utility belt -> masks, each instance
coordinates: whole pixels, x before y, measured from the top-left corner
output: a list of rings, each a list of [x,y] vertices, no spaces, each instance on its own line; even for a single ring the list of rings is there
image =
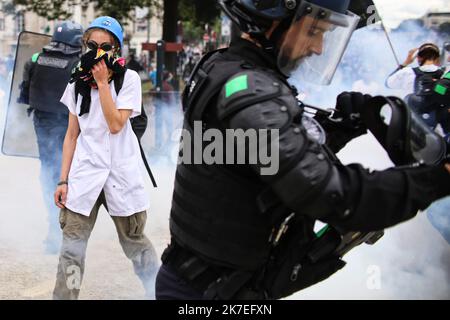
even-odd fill
[[[383,236],[383,231],[365,233],[357,232],[341,233],[328,225],[317,234],[311,237],[311,230],[305,230],[309,227],[303,221],[302,217],[293,213],[285,219],[275,231],[271,240],[273,249],[266,263],[260,269],[251,271],[219,267],[202,259],[197,255],[179,245],[173,239],[171,245],[165,251],[162,257],[163,263],[173,269],[177,275],[187,282],[193,289],[203,293],[203,298],[211,300],[247,300],[278,299],[283,298],[326,279],[345,266],[345,262],[341,258],[349,251],[363,243],[373,244]]]
[[[173,238],[171,243],[162,256],[162,262],[173,270],[181,278],[197,291],[203,293],[203,297],[208,300],[229,300],[233,299],[246,300],[264,299],[264,296],[251,289],[249,285],[255,272],[237,270],[229,268],[217,266],[202,259],[195,254],[179,245]]]

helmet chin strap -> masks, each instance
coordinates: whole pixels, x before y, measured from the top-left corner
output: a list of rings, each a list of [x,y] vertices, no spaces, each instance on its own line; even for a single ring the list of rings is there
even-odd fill
[[[292,23],[292,18],[290,19],[285,19],[280,22],[274,30],[270,36],[269,40],[275,44],[278,44],[282,38],[283,34],[288,31]]]
[[[249,33],[250,37],[256,40],[262,47],[266,52],[270,54],[275,56],[276,46],[275,48],[275,43],[269,39],[267,39],[265,35],[263,33],[259,32],[254,32],[250,31]]]
[[[285,19],[280,22],[276,28],[274,29],[269,38],[267,38],[265,34],[261,29],[252,27],[247,32],[253,39],[257,40],[264,50],[271,55],[276,59],[278,55],[279,48],[277,48],[277,45],[280,41],[283,35],[290,27],[291,19]]]

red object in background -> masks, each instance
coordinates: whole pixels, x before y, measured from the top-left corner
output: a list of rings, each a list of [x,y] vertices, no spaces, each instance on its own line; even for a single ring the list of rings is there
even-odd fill
[[[183,44],[181,43],[172,43],[168,42],[170,43],[165,43],[165,52],[179,52],[183,50]],[[157,50],[157,44],[155,43],[142,43],[142,49],[147,51],[154,52]]]
[[[207,42],[210,40],[210,36],[208,34],[204,34],[203,39],[206,43]]]

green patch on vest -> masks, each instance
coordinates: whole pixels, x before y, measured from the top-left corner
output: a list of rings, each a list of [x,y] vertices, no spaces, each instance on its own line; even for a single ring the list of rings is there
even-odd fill
[[[445,95],[447,91],[447,88],[445,86],[438,84],[437,86],[436,84],[435,91],[435,92],[441,95]]]
[[[326,226],[321,229],[321,230],[316,233],[316,237],[319,238],[321,237],[328,231],[329,227],[327,224]]]
[[[32,59],[31,59],[33,63],[36,63],[40,54],[41,53],[35,53],[34,55],[33,53]]]
[[[444,75],[444,79],[450,79],[450,72],[448,72]]]
[[[238,77],[237,77],[227,83],[225,88],[226,92],[226,98],[228,98],[234,94],[241,91],[249,89],[248,88],[248,77],[247,75],[243,75]]]

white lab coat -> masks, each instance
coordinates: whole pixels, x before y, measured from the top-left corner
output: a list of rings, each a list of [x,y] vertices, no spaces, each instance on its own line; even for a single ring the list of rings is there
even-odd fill
[[[79,116],[82,98],[80,94],[75,106],[75,85],[69,83],[60,101],[66,105],[71,113],[77,116],[80,128],[80,134],[77,140],[76,147],[68,178],[68,192],[65,206],[72,211],[88,217],[102,190],[104,191],[109,214],[113,216],[129,216],[148,209],[149,201],[142,175],[144,165],[141,156],[137,138],[133,131],[129,120],[118,134],[111,134],[102,110],[98,90],[91,88],[91,104],[89,113]],[[117,109],[132,109],[132,117],[139,115],[141,111],[141,83],[139,75],[135,71],[127,70],[125,75],[122,89],[117,97],[114,87],[114,83],[110,82],[110,90]]]

